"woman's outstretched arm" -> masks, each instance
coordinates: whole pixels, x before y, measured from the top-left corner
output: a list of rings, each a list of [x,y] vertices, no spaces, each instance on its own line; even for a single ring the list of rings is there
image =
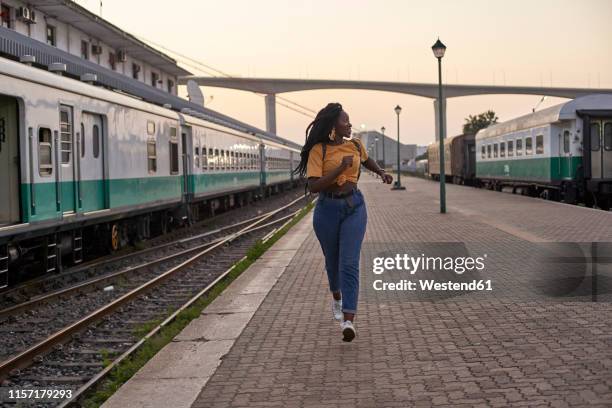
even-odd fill
[[[382,178],[383,182],[389,184],[392,182],[393,178],[390,174],[387,174],[384,170],[380,168],[376,162],[370,157],[368,157],[368,159],[363,163],[364,167],[365,167],[370,170],[377,174]]]

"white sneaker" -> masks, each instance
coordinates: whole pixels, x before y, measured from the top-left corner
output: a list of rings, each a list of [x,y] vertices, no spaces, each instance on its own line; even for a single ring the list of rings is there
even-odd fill
[[[343,317],[342,306],[342,299],[338,300],[332,299],[332,314],[334,319],[340,322]]]
[[[356,332],[354,327],[351,321],[347,320],[345,320],[340,324],[342,331],[343,337],[343,341],[347,342],[351,342],[354,338],[356,336]]]

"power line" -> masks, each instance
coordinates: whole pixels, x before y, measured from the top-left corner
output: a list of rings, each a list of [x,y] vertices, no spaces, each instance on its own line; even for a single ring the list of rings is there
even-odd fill
[[[209,65],[180,53],[166,47],[160,44],[140,36],[136,36],[142,40],[173,54],[183,59],[182,63],[189,66],[197,69],[205,73],[214,77],[222,76],[231,78],[233,76],[227,73]],[[296,106],[310,113],[306,113],[280,102],[277,102],[279,105],[308,117],[312,118],[317,112],[305,106],[284,97],[277,96],[278,99]],[[261,97],[265,97],[265,95],[257,92],[253,92]],[[197,67],[185,61],[185,60],[197,65]],[[209,72],[210,71],[216,72],[217,74]],[[200,66],[205,68],[203,69],[199,68]]]

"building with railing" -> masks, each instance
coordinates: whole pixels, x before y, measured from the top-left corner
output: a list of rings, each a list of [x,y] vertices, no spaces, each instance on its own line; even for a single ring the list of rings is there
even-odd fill
[[[178,77],[191,73],[178,66],[175,60],[72,1],[66,0],[0,0],[0,18],[1,26],[21,34],[24,38],[23,44],[27,44],[26,39],[31,39],[51,46],[87,61],[177,96]],[[19,47],[4,44],[0,49],[2,56],[16,59],[20,58]]]

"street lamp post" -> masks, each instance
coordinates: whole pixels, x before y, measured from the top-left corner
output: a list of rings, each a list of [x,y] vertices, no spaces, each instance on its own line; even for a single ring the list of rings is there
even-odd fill
[[[405,187],[401,186],[400,173],[400,125],[399,116],[401,112],[402,108],[398,105],[394,109],[397,116],[397,180],[392,190],[405,190]]]
[[[386,129],[383,125],[381,128],[382,138],[382,150],[383,164],[382,168],[384,169],[386,167],[385,152],[385,137],[384,133]]]
[[[438,95],[439,128],[440,130],[439,140],[440,170],[440,213],[446,213],[445,179],[444,143],[444,105],[442,97],[442,80],[441,59],[444,57],[446,46],[438,39],[432,47],[433,54],[438,60],[438,76],[439,80]]]
[[[378,165],[379,161],[378,152],[379,152],[378,147],[378,140],[379,140],[378,136],[375,136],[374,141],[375,139],[375,160],[377,163]]]

